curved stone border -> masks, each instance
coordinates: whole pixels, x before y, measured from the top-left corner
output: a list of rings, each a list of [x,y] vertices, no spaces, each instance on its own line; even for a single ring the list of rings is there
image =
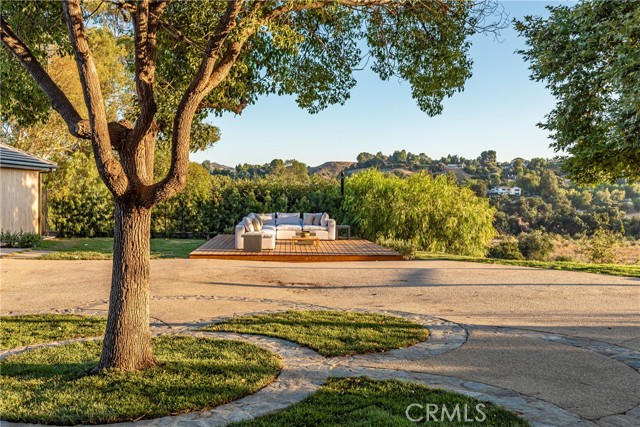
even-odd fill
[[[98,341],[104,338],[100,336],[98,337],[87,337],[75,338],[53,342],[41,343],[20,347],[0,351],[0,360],[29,351],[34,350],[41,348],[53,347],[80,342],[94,341]]]

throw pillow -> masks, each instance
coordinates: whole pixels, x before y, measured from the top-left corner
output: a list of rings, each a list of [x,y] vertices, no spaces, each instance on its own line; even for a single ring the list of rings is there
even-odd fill
[[[280,213],[280,211],[277,215],[276,224],[279,225],[283,224],[294,225],[299,225],[301,224],[300,219],[300,214],[298,213]]]
[[[243,221],[245,227],[245,231],[248,232],[253,232],[254,230],[253,223],[251,219],[247,217],[245,217],[244,216]]]
[[[273,213],[264,213],[258,215],[262,220],[262,225],[276,225],[275,222],[275,214]]]
[[[326,213],[323,213],[321,217],[321,221],[320,225],[324,227],[328,226],[329,214],[325,212]]]
[[[314,215],[313,225],[319,226],[321,222],[322,213],[318,213]]]
[[[304,214],[303,221],[303,225],[313,225],[315,217],[315,214],[305,213]]]
[[[255,218],[251,218],[251,223],[252,221],[254,231],[260,231],[262,230],[262,226],[261,222],[259,218],[253,217]]]

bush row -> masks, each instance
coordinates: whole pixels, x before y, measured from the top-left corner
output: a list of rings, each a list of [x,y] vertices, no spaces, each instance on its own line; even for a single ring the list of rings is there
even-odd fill
[[[327,212],[340,223],[349,223],[360,236],[373,240],[386,239],[407,241],[410,246],[419,249],[468,255],[483,255],[495,234],[492,224],[494,212],[486,199],[479,198],[469,189],[459,187],[455,181],[445,176],[434,178],[429,173],[419,173],[405,179],[371,170],[355,174],[347,179],[344,196],[340,193],[340,181],[314,177],[303,179],[295,179],[270,176],[251,179],[233,179],[227,176],[211,175],[199,164],[191,164],[186,189],[177,196],[155,207],[152,213],[152,233],[171,235],[184,232],[199,234],[232,232],[235,225],[250,212]],[[61,236],[93,236],[113,234],[112,201],[110,193],[90,188],[103,184],[92,180],[98,175],[80,165],[65,174],[76,182],[79,174],[85,174],[85,186],[77,185],[73,182],[50,198],[50,216],[53,226]]]

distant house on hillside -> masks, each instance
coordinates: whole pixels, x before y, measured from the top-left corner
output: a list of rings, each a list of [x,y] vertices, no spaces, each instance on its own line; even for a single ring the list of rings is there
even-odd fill
[[[17,232],[21,231],[38,233],[42,232],[42,220],[41,173],[54,170],[56,165],[10,146],[0,144],[0,229],[6,231]]]
[[[495,187],[488,190],[487,194],[490,195],[502,195],[519,196],[523,193],[522,192],[521,188],[517,187],[499,186],[500,187]]]
[[[447,164],[446,167],[448,169],[462,169],[463,167],[463,165],[461,164]]]

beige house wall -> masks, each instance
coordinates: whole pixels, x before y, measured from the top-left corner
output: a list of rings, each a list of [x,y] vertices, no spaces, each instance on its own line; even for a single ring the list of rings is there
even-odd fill
[[[38,171],[15,169],[0,168],[0,229],[16,232],[18,231],[33,232],[39,233],[40,176]]]

